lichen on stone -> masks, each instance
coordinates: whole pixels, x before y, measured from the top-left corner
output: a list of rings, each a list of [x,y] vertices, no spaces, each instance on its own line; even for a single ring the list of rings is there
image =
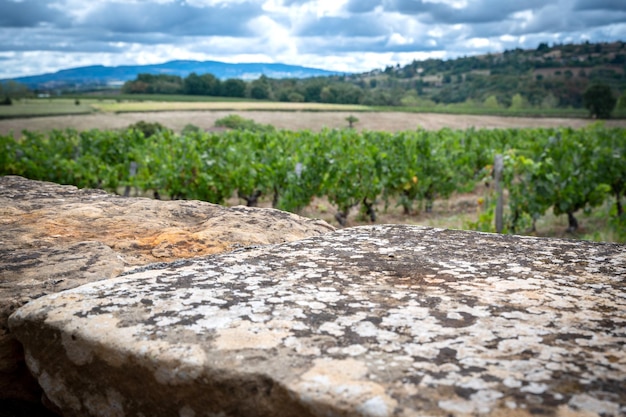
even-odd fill
[[[45,297],[26,305],[11,317],[12,329],[31,353],[37,376],[63,374],[66,368],[102,369],[102,377],[73,372],[74,382],[63,385],[81,402],[80,412],[87,412],[85,383],[105,392],[113,378],[125,409],[140,411],[145,415],[162,415],[174,401],[199,415],[213,413],[261,415],[363,416],[456,415],[501,415],[515,409],[518,415],[624,415],[626,410],[626,249],[621,245],[497,235],[406,226],[372,226],[349,229],[293,242],[201,258],[176,267],[163,265]],[[171,397],[137,403],[135,386],[119,377],[130,367],[148,391],[166,387]],[[41,331],[61,336],[56,343],[41,344]],[[86,351],[80,354],[66,336],[73,333]]]

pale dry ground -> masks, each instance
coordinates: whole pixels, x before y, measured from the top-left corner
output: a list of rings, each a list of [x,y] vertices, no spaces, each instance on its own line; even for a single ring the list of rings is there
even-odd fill
[[[222,110],[237,111],[350,111],[363,111],[368,110],[368,106],[356,105],[350,105],[323,103],[307,103],[303,102],[299,103],[283,102],[248,102],[244,101],[240,102],[185,102],[151,101],[125,101],[121,102],[101,102],[93,103],[92,107],[100,111],[116,113],[160,111],[218,111]]]
[[[425,113],[382,112],[320,112],[298,111],[169,111],[163,112],[128,113],[101,113],[73,116],[58,116],[0,120],[0,134],[19,134],[22,130],[45,131],[56,129],[74,128],[79,130],[124,128],[141,120],[160,123],[179,132],[186,124],[192,124],[207,130],[213,128],[216,120],[231,114],[239,114],[243,117],[252,119],[259,123],[270,124],[280,129],[297,130],[301,129],[320,130],[324,127],[339,128],[348,126],[345,118],[352,114],[361,120],[355,125],[357,129],[391,131],[412,130],[420,127],[431,130],[437,130],[445,127],[463,129],[471,127],[486,128],[560,127],[565,126],[578,128],[593,123],[591,119],[502,117],[496,116],[457,115]],[[626,120],[608,120],[605,125],[626,127]]]

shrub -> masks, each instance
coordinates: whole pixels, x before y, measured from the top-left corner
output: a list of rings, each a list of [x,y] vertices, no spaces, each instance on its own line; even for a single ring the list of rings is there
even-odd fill
[[[215,127],[223,127],[236,130],[263,131],[270,132],[275,130],[274,126],[267,124],[261,124],[257,123],[253,120],[244,118],[238,115],[234,114],[233,115],[229,115],[217,120],[215,123]]]
[[[344,119],[349,122],[349,128],[353,128],[354,123],[358,122],[359,120],[358,118],[352,115],[349,116]]]
[[[166,131],[171,130],[161,124],[157,122],[145,122],[143,120],[129,126],[128,129],[134,129],[142,132],[145,138],[155,135],[158,131]]]
[[[182,130],[181,134],[183,135],[199,133],[203,130],[199,127],[195,125],[191,124],[187,124]]]
[[[612,92],[611,88],[605,84],[596,84],[589,87],[585,92],[583,96],[583,101],[584,105],[589,111],[591,117],[595,117],[603,119],[607,119],[610,118],[612,112],[615,107],[617,101]]]

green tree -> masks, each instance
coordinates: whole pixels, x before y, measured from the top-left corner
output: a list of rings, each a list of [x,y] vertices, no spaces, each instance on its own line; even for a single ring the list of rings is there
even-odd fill
[[[611,88],[605,84],[594,84],[587,89],[583,95],[583,104],[590,111],[590,116],[605,119],[610,118],[612,112],[615,107],[617,101],[612,92]]]
[[[199,76],[195,72],[191,72],[184,80],[184,90],[185,94],[198,95],[202,94],[203,87],[202,82]]]
[[[149,84],[145,82],[137,80],[129,81],[125,82],[122,88],[122,93],[127,94],[144,94],[148,92]]]
[[[244,81],[239,79],[232,79],[232,78],[225,81],[222,85],[222,95],[228,97],[245,97],[246,85]]]
[[[221,81],[216,77],[213,74],[207,73],[200,76],[200,80],[204,83],[206,95],[215,96],[219,96],[221,93]]]
[[[205,95],[216,96],[220,95],[220,81],[214,75],[210,74],[197,75],[197,74],[193,72],[184,79],[184,90],[185,94],[196,95]]]
[[[511,108],[512,109],[524,109],[529,107],[529,105],[528,100],[521,95],[521,94],[517,93],[512,97]]]
[[[137,76],[136,80],[126,82],[121,90],[125,93],[165,94],[179,94],[183,92],[183,81],[181,77],[173,75],[163,74],[156,74],[142,73]]]
[[[28,97],[33,95],[32,93],[26,85],[11,80],[4,82],[0,80],[0,96],[4,96],[14,98],[19,98]]]
[[[541,103],[541,107],[547,109],[557,108],[559,103],[558,99],[551,93],[549,93],[542,99]]]
[[[303,102],[305,101],[305,97],[303,95],[296,92],[292,92],[287,95],[287,101],[292,102]]]
[[[359,121],[360,120],[356,117],[352,115],[349,116],[345,118],[347,119],[344,120],[348,121],[349,125],[349,128],[353,128],[353,124]]]
[[[486,108],[490,108],[495,109],[500,108],[500,105],[496,96],[494,95],[490,95],[492,96],[487,97],[484,102],[484,105]]]
[[[251,83],[250,96],[255,99],[266,99],[270,98],[270,86],[267,77],[263,76],[256,80]]]
[[[540,52],[546,52],[550,49],[547,43],[540,43],[538,47],[537,46],[537,51]]]
[[[626,109],[626,91],[624,91],[617,101],[617,109]]]

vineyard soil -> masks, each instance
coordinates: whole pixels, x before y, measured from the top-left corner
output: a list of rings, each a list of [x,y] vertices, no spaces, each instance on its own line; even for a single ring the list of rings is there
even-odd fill
[[[0,120],[0,134],[19,133],[23,130],[48,131],[54,129],[74,128],[79,130],[124,128],[141,120],[160,123],[177,131],[181,130],[189,123],[206,130],[213,129],[215,121],[230,114],[239,114],[258,123],[270,124],[280,129],[298,130],[305,129],[320,131],[323,127],[342,128],[349,126],[346,117],[354,114],[359,120],[355,125],[356,129],[391,131],[411,130],[420,127],[430,130],[445,128],[463,129],[472,127],[483,128],[559,127],[564,126],[579,128],[595,122],[589,119],[545,118],[529,118],[489,116],[436,114],[430,113],[379,112],[359,112],[355,113],[343,112],[279,111],[167,111],[163,112],[128,113],[101,113],[73,116],[33,117],[35,118]],[[610,120],[605,123],[609,126],[626,127],[626,120]]]
[[[377,213],[377,224],[405,224],[452,229],[471,230],[470,224],[478,221],[480,215],[488,209],[483,206],[482,202],[489,194],[489,189],[480,184],[473,192],[462,194],[455,193],[449,199],[438,199],[434,202],[432,212],[417,209],[410,214],[404,214],[402,208],[392,202],[386,208],[383,202],[379,202],[375,205]],[[580,229],[575,233],[568,232],[567,216],[554,216],[551,211],[545,214],[537,225],[537,230],[532,233],[527,233],[535,236],[604,241],[618,241],[606,223],[606,219],[613,203],[595,209],[588,215],[580,214]],[[336,227],[341,227],[335,219],[336,210],[332,206],[325,198],[315,198],[308,207],[302,210],[299,214],[306,217],[322,219]],[[351,227],[372,224],[367,218],[359,213],[358,208],[353,208],[348,218],[347,227]],[[226,203],[230,206],[246,204],[242,199],[232,198]],[[261,199],[259,206],[269,208],[272,203],[267,199]]]

